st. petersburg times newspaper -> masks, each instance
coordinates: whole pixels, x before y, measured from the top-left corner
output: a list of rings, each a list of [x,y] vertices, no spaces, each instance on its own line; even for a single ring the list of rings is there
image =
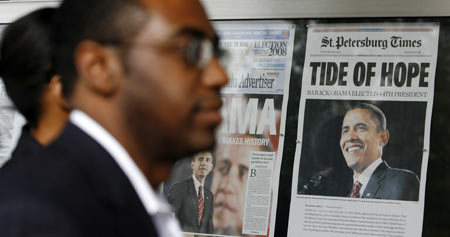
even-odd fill
[[[361,236],[406,237],[421,236],[429,146],[439,28],[438,23],[384,23],[380,24],[322,24],[309,26],[308,33],[299,113],[298,130],[290,211],[288,236],[346,236]]]
[[[17,112],[7,94],[3,82],[0,77],[0,168],[10,158],[11,154],[17,143],[21,133],[21,127],[25,124],[25,120],[22,115]],[[0,25],[0,40],[2,30],[7,26],[5,25]]]
[[[177,198],[174,194],[183,182],[191,182],[196,173],[196,158],[179,162],[170,181],[166,183],[164,193],[168,196],[169,202],[176,202],[175,212],[186,235],[243,236],[269,236],[271,218],[275,218],[271,211],[274,195],[274,183],[277,178],[276,167],[281,158],[283,143],[280,127],[284,126],[288,87],[292,58],[295,26],[281,22],[214,22],[220,41],[220,47],[230,53],[226,67],[230,82],[222,91],[222,123],[217,132],[217,145],[211,152],[213,167],[204,181],[205,193],[211,192],[213,200],[211,204],[205,203],[204,208],[210,210],[213,229],[202,228],[203,220],[194,228],[184,216],[189,216],[193,219],[198,218],[197,195],[193,194]],[[180,206],[191,205],[190,214],[186,214],[187,209]],[[191,190],[195,186],[191,183]]]

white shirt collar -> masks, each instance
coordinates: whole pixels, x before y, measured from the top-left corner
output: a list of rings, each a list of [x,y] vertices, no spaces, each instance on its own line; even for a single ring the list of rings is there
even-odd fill
[[[194,179],[194,184],[197,196],[198,196],[199,190],[199,186],[203,186],[203,184],[194,176],[196,175],[192,175],[193,181]],[[204,194],[204,191],[203,192]]]
[[[358,181],[362,184],[362,186],[360,190],[361,197],[364,192],[371,177],[376,168],[383,162],[380,156],[377,160],[376,160],[363,171],[357,179],[354,177],[353,176],[354,184],[357,180]]]
[[[73,110],[70,115],[70,121],[95,140],[110,154],[125,174],[129,180],[146,210],[151,216],[161,212],[171,212],[171,207],[162,196],[156,195],[148,181],[128,153],[120,143],[107,131],[99,124],[85,113],[79,110]]]

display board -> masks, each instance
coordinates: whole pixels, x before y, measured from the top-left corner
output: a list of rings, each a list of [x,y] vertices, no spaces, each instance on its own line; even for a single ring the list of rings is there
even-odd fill
[[[449,59],[445,55],[446,45],[441,45],[447,37],[448,22],[446,18],[408,19],[388,19],[368,19],[284,20],[285,24],[295,26],[296,31],[290,78],[284,97],[288,96],[287,114],[280,134],[283,138],[282,157],[275,159],[274,171],[278,176],[272,178],[273,191],[269,230],[266,234],[259,232],[257,236],[357,236],[366,235],[425,236],[448,231],[444,220],[435,218],[448,206],[443,200],[437,208],[436,199],[428,200],[429,192],[449,192],[433,183],[441,176],[446,177],[446,172],[434,173],[433,165],[449,162],[445,156],[440,157],[436,154],[448,154],[448,146],[434,145],[438,140],[432,128],[447,114],[439,107],[448,104],[444,88],[448,88],[447,74],[442,73]],[[349,106],[361,103],[374,104],[384,112],[390,136],[383,146],[382,161],[399,172],[402,177],[406,173],[413,185],[404,186],[405,191],[383,196],[382,192],[372,191],[362,192],[364,199],[350,198],[354,173],[346,162],[340,143],[344,117]],[[241,222],[240,232],[214,232],[220,236],[237,235],[253,236],[251,232],[245,232],[244,213],[239,216],[229,215],[217,224]],[[239,21],[221,21],[216,24],[220,35],[222,26],[229,25],[258,28],[268,22],[255,20],[251,23]],[[248,53],[233,63],[248,68],[248,62],[255,62],[253,54]],[[242,200],[246,200],[249,190],[253,190],[262,184],[248,182],[241,192]],[[237,85],[236,80],[241,74],[229,71],[232,85]],[[190,159],[185,162],[186,176],[191,174]],[[249,52],[256,50],[260,44],[246,44]],[[248,154],[228,153],[242,160]],[[326,217],[317,211],[334,212]],[[226,33],[222,40],[226,42],[232,33]],[[229,100],[225,100],[225,110],[229,110]],[[264,225],[267,219],[259,219],[259,224]],[[251,177],[251,172],[246,172],[247,182]],[[219,135],[219,145],[224,142],[223,137]],[[320,176],[322,180],[317,184],[314,179]],[[302,189],[308,184],[309,193]],[[357,227],[349,227],[350,223],[356,223]],[[369,146],[370,142],[357,145]],[[214,159],[220,156],[216,151]],[[243,99],[246,91],[241,91]],[[306,214],[310,218],[305,221]],[[230,85],[224,91],[230,90]]]

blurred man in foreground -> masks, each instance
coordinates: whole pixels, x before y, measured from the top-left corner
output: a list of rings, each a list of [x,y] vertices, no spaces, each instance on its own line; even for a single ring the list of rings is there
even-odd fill
[[[14,215],[27,220],[11,225],[1,223],[0,236],[19,236],[20,232],[40,231],[43,236],[180,236],[179,225],[173,218],[169,204],[154,191],[170,174],[171,167],[178,160],[193,153],[212,148],[215,142],[214,130],[221,120],[219,111],[221,104],[219,89],[228,82],[225,73],[219,62],[218,38],[199,2],[195,0],[67,0],[62,3],[59,15],[56,19],[56,52],[55,59],[57,72],[61,77],[65,96],[73,110],[68,124],[60,137],[41,154],[46,160],[38,164],[30,162],[23,170],[23,174],[12,178],[10,183],[0,185],[0,189],[15,186],[0,198],[0,216],[7,218]],[[57,228],[47,228],[56,215],[75,231],[67,235]],[[39,209],[40,218],[31,218],[29,213]],[[28,208],[21,208],[18,201],[29,204]]]

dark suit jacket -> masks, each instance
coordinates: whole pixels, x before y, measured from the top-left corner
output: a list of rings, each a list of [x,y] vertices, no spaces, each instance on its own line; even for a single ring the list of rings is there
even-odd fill
[[[11,165],[1,170],[0,175],[0,237],[17,236],[157,236],[153,222],[138,197],[126,176],[113,159],[97,142],[74,125],[69,123],[60,137],[52,144],[19,166]]]
[[[393,200],[397,200],[418,201],[420,183],[417,175],[412,172],[407,170],[391,168],[384,160],[376,169],[372,175],[362,196],[362,198],[387,199]]]
[[[187,232],[204,233],[213,233],[214,229],[213,222],[213,195],[208,189],[204,188],[204,211],[202,219],[200,225],[201,226],[197,225],[198,215],[198,202],[193,179],[194,178],[190,177],[173,185],[169,193],[168,198],[169,202],[173,205],[175,213],[181,225],[183,231]]]
[[[11,159],[8,161],[6,163],[3,167],[6,167],[12,165],[16,166],[16,163],[21,163],[23,159],[24,160],[27,160],[37,152],[44,148],[30,135],[29,130],[29,126],[24,126],[22,129],[21,135],[15,148],[11,155]]]

